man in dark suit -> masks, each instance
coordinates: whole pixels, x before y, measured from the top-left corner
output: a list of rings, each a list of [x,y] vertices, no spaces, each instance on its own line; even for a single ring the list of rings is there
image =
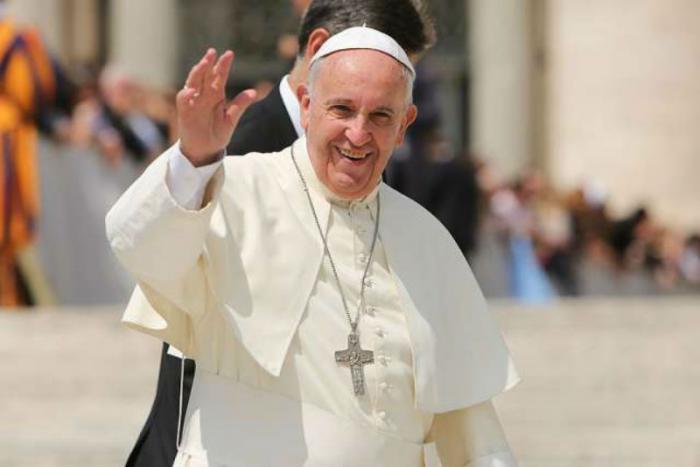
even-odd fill
[[[300,122],[300,112],[296,92],[299,85],[306,82],[310,59],[330,36],[350,27],[364,25],[381,31],[393,37],[405,50],[414,62],[434,42],[434,33],[432,24],[415,0],[313,0],[304,14],[298,37],[299,52],[293,68],[265,98],[251,106],[242,117],[227,149],[228,154],[242,155],[251,152],[276,152],[288,146],[303,134]],[[156,395],[152,409],[137,441],[127,461],[127,467],[160,467],[171,466],[176,456],[180,397],[182,397],[182,412],[186,410],[195,370],[194,361],[187,359],[182,360],[180,352],[164,343]]]

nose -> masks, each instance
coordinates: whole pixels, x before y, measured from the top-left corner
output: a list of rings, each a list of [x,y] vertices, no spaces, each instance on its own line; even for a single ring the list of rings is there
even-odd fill
[[[348,123],[345,133],[346,138],[355,146],[362,146],[368,143],[372,137],[371,133],[368,128],[368,119],[361,115],[358,115],[350,121]]]

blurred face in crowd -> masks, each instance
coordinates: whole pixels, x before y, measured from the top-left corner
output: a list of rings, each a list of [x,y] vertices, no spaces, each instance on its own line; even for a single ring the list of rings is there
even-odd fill
[[[130,112],[142,102],[143,95],[142,88],[131,78],[125,74],[117,70],[108,67],[103,72],[100,78],[100,87],[102,96],[110,107],[116,112],[120,114],[126,114]]]
[[[416,119],[416,107],[410,103],[410,81],[404,68],[398,61],[383,53],[375,50],[358,49],[336,52],[315,63],[310,77],[309,88],[300,87],[302,116],[302,124],[306,133],[309,155],[316,174],[322,183],[335,194],[346,199],[356,199],[368,195],[379,182],[383,171],[395,147],[402,143],[407,127]]]

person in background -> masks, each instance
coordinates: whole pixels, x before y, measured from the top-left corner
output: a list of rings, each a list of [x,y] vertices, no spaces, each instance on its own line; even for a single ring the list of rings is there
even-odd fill
[[[98,101],[92,124],[92,131],[99,150],[113,164],[117,164],[121,157],[128,155],[138,162],[149,161],[163,150],[167,146],[169,127],[167,122],[156,122],[145,113],[147,91],[135,80],[113,66],[108,66],[100,73]]]
[[[691,285],[696,286],[700,285],[700,234],[696,233],[688,236],[685,240],[679,264],[679,269],[684,280]]]
[[[34,298],[30,292],[32,279],[21,270],[19,258],[34,241],[40,208],[37,151],[37,133],[39,128],[54,136],[65,137],[68,121],[59,117],[60,113],[56,112],[58,91],[64,75],[57,73],[57,65],[47,51],[37,30],[33,28],[21,27],[6,15],[5,2],[0,1],[0,263],[0,307],[13,307],[33,304]]]
[[[416,80],[414,88],[414,100],[420,111],[416,121],[407,131],[407,141],[397,152],[387,169],[386,180],[389,185],[420,204],[438,218],[448,230],[455,240],[467,259],[474,253],[477,242],[479,191],[476,176],[476,171],[470,158],[452,146],[443,134],[442,113],[438,91],[440,83],[435,65],[427,59],[420,62],[416,67]]]

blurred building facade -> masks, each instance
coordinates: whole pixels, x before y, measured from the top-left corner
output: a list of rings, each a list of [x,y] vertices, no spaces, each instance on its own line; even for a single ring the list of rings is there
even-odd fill
[[[438,18],[439,45],[433,62],[438,64],[443,79],[439,97],[444,109],[446,132],[458,148],[464,145],[496,167],[507,178],[533,165],[544,170],[556,187],[567,188],[595,180],[608,190],[612,209],[622,213],[643,202],[665,223],[685,229],[700,229],[700,211],[693,206],[700,197],[700,186],[694,179],[700,155],[700,132],[694,130],[700,122],[700,30],[694,25],[700,14],[700,3],[694,0],[595,1],[559,0],[434,0],[431,5]],[[154,85],[177,87],[189,63],[208,45],[224,48],[237,43],[244,50],[237,72],[243,86],[261,78],[273,80],[290,65],[283,58],[266,59],[276,53],[278,32],[293,32],[296,24],[291,2],[279,0],[208,0],[204,3],[185,0],[54,0],[11,0],[8,7],[17,18],[38,24],[63,61],[75,67],[114,62],[136,77]]]
[[[700,58],[700,2],[693,0],[607,2],[603,1],[584,2],[568,1],[551,1],[548,14],[547,124],[546,148],[553,178],[561,185],[570,186],[587,177],[597,177],[611,193],[611,208],[628,213],[635,204],[643,202],[662,220],[675,227],[700,229],[700,186],[697,182],[700,154]]]
[[[561,0],[468,0],[470,72],[472,97],[470,111],[472,149],[499,169],[507,178],[533,165],[542,169],[557,188],[568,189],[594,181],[608,193],[610,206],[615,214],[628,212],[638,205],[645,205],[664,223],[683,230],[700,230],[700,185],[696,181],[700,159],[700,62],[700,29],[696,26],[700,13],[700,3],[694,0],[595,1]]]

